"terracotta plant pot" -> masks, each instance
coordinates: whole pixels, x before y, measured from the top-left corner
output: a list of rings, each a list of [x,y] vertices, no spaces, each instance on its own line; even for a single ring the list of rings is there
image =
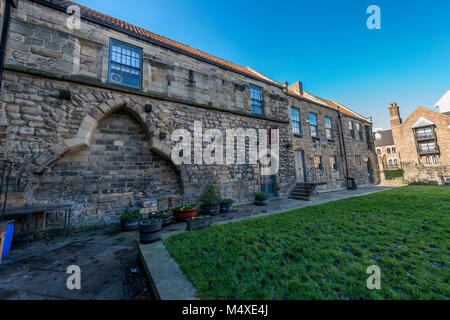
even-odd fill
[[[185,221],[189,218],[195,217],[196,216],[198,212],[198,208],[194,208],[196,209],[182,210],[175,210],[174,208],[174,213],[178,221]]]

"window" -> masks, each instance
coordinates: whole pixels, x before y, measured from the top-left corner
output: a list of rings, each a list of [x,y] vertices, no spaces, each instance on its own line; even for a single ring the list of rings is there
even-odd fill
[[[330,165],[333,171],[337,171],[338,169],[337,161],[337,157],[336,156],[332,156],[331,158],[330,156]]]
[[[110,45],[110,54],[109,77],[109,82],[127,86],[141,89],[142,50],[142,49],[120,42],[115,40],[111,40]]]
[[[376,148],[377,155],[378,153],[380,156],[381,152],[381,148]]]
[[[355,159],[356,165],[360,165],[359,166],[362,164],[361,157],[360,155],[355,155]]]
[[[430,156],[426,157],[426,163],[429,164],[437,164],[439,163],[438,158],[437,156]]]
[[[394,166],[398,166],[398,160],[397,159],[393,159]]]
[[[317,115],[314,113],[309,113],[309,121],[311,136],[314,138],[318,138],[318,130],[317,119]]]
[[[328,117],[325,117],[325,121],[326,137],[328,140],[332,140],[334,139],[333,135],[332,124],[332,119]]]
[[[363,141],[363,136],[361,128],[361,124],[360,123],[356,123],[356,128],[358,133],[359,139],[359,140]]]
[[[302,134],[301,124],[300,115],[300,110],[296,108],[292,107],[291,108],[291,112],[292,130],[294,135],[301,136]]]
[[[393,147],[391,147],[391,151],[392,153],[396,153],[396,149],[393,145]]]
[[[433,164],[438,164],[439,163],[438,158],[437,156],[433,156],[432,160]]]
[[[388,146],[386,150],[388,154],[391,154],[391,148],[389,147]]]
[[[263,89],[260,87],[252,85],[250,85],[251,97],[251,104],[252,112],[254,113],[263,115],[264,113],[264,106]]]
[[[391,159],[389,159],[388,164],[389,162],[389,166],[393,166],[393,160]]]
[[[323,157],[315,155],[317,156],[314,156],[314,167],[319,170],[323,170],[323,167],[322,158]]]
[[[431,127],[422,127],[424,128],[420,128],[416,129],[416,134],[417,138],[432,138],[433,136],[433,128]]]
[[[354,138],[355,140],[355,133],[353,123],[352,121],[349,121],[349,126],[350,134],[353,140]]]
[[[419,143],[419,151],[424,152],[433,152],[437,150],[437,147],[434,141],[430,142],[423,142]]]

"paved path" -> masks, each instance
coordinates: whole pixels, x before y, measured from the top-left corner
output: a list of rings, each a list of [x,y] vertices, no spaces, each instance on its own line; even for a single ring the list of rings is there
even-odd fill
[[[0,300],[11,299],[30,299],[34,300],[49,299],[93,299],[97,300],[108,299],[123,299],[124,293],[122,267],[126,260],[137,253],[136,240],[138,236],[138,232],[122,233],[103,230],[80,233],[71,236],[55,238],[49,241],[44,240],[33,242],[27,247],[23,245],[12,249],[7,258],[0,266]],[[67,290],[66,281],[69,276],[66,272],[68,265],[78,265],[81,269],[81,290]]]

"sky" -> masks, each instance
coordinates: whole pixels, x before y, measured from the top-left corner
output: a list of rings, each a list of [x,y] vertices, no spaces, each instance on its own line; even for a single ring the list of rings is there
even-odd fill
[[[389,128],[388,105],[392,102],[397,102],[403,120],[418,106],[431,108],[450,87],[450,0],[347,0],[343,1],[307,0],[286,1],[248,0],[207,1],[187,0],[77,0],[77,2],[211,54],[243,66],[249,66],[278,81],[291,83],[302,81],[305,90],[322,98],[335,100],[364,116],[373,116],[375,128]],[[368,30],[366,23],[370,15],[366,11],[370,5],[378,5],[381,11],[381,30]]]

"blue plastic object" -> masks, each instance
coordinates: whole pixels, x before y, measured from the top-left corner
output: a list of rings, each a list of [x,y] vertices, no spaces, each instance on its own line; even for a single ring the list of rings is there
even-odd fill
[[[13,238],[14,232],[14,224],[13,222],[9,222],[8,224],[8,228],[5,233],[5,236],[3,246],[2,255],[1,260],[3,261],[6,257],[10,250]]]

